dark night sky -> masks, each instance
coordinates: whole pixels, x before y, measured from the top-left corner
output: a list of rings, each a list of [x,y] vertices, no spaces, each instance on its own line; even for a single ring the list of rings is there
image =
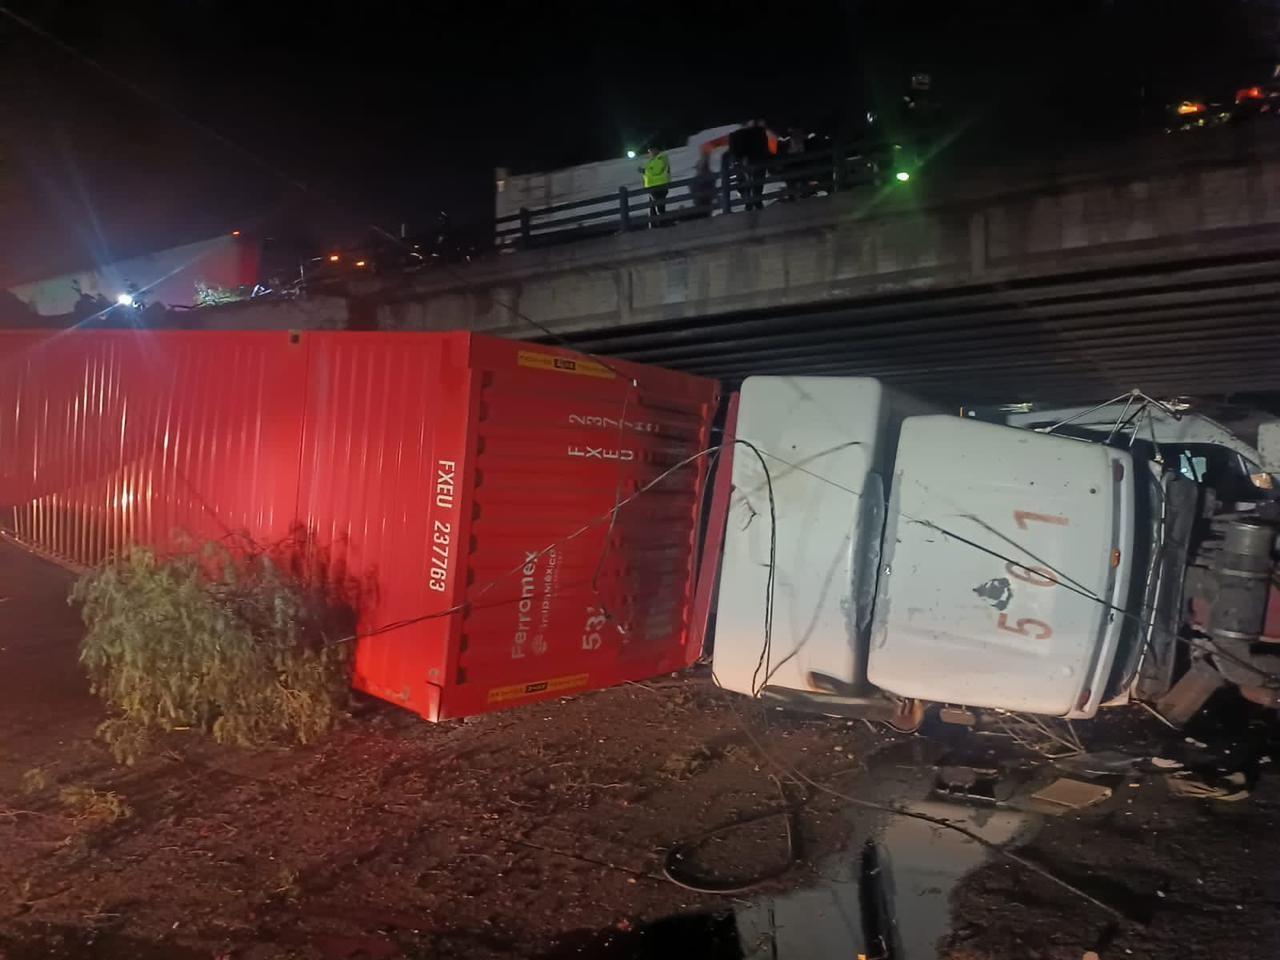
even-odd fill
[[[108,260],[257,223],[326,241],[359,221],[424,223],[442,206],[460,220],[479,219],[490,206],[494,165],[534,171],[608,156],[651,138],[672,145],[701,127],[763,114],[773,121],[828,125],[894,104],[911,69],[931,69],[946,122],[967,131],[957,143],[1016,151],[1023,142],[1125,136],[1169,98],[1228,95],[1237,83],[1267,76],[1275,54],[1277,0],[860,0],[780,3],[622,4],[603,2],[269,3],[234,0],[122,0],[101,4],[54,0],[0,1],[181,113],[246,149],[237,149],[0,17],[0,286],[96,260]]]

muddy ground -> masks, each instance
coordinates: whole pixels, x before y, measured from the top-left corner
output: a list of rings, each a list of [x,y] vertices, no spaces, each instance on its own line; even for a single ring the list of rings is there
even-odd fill
[[[374,701],[362,701],[342,728],[315,748],[250,751],[216,746],[196,734],[174,734],[154,756],[129,769],[116,765],[93,734],[104,715],[74,662],[81,623],[65,601],[69,575],[0,542],[0,957],[321,958],[536,956],[672,914],[723,908],[729,899],[686,892],[661,876],[662,853],[673,843],[738,816],[777,808],[779,792],[755,756],[729,697],[697,677],[668,678],[436,726]],[[860,757],[891,736],[859,726],[778,717],[762,728],[758,713],[749,719],[765,743],[817,773],[855,783]],[[714,840],[707,848],[707,870],[732,865],[756,872],[788,856],[783,821],[777,818]],[[836,801],[818,796],[802,812],[803,841],[814,851],[839,847],[848,828]],[[813,882],[812,870],[802,862],[782,884]]]
[[[1280,763],[1280,742],[1273,719],[1244,707],[1228,692],[1179,735],[1141,715],[1104,720],[1091,735],[1099,751],[1121,744],[1139,759],[1136,770],[1099,779],[1114,790],[1111,799],[1079,813],[1050,818],[1022,854],[1122,914],[1116,918],[1017,865],[994,861],[970,875],[952,898],[951,932],[943,941],[941,955],[949,960],[1000,958],[1032,960],[1079,960],[1090,950],[1105,958],[1204,960],[1280,958],[1280,777],[1271,758]],[[1236,793],[1232,776],[1245,783],[1240,800],[1192,799],[1171,795],[1171,779],[1203,782]],[[1140,758],[1179,760],[1194,772],[1170,776]]]
[[[315,747],[253,751],[219,747],[193,733],[175,733],[148,760],[120,768],[92,734],[104,715],[74,663],[81,624],[64,599],[71,578],[60,569],[0,542],[0,960],[34,957],[171,958],[426,958],[443,957],[740,956],[726,912],[762,895],[820,884],[831,858],[862,843],[843,801],[786,786],[788,801],[798,802],[799,860],[784,876],[746,894],[699,895],[672,884],[660,871],[667,847],[725,822],[779,808],[779,789],[751,737],[813,777],[853,794],[874,792],[878,756],[901,754],[902,736],[860,724],[768,714],[716,690],[704,676],[671,677],[461,722],[432,725],[373,701],[360,701],[340,730]],[[1126,773],[1110,801],[1082,815],[1048,819],[1026,854],[1123,912],[1120,922],[1015,865],[993,861],[956,890],[952,928],[941,949],[948,958],[1079,958],[1092,948],[1103,957],[1280,957],[1280,835],[1275,822],[1280,798],[1253,750],[1250,798],[1236,803],[1166,798],[1160,774]],[[784,819],[776,817],[715,837],[702,847],[707,874],[725,881],[787,861]],[[1168,750],[1166,733],[1145,722],[1105,735]],[[660,949],[637,947],[634,934],[677,914],[690,920],[666,925]],[[935,744],[910,756],[935,758],[951,747]]]

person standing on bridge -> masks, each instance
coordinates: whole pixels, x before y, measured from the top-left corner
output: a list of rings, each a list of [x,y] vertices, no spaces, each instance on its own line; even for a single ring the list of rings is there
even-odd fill
[[[666,200],[671,179],[669,158],[666,153],[652,146],[647,149],[647,161],[641,169],[644,186],[649,194],[649,228],[663,225],[662,219],[666,211]]]
[[[748,120],[744,126],[732,132],[729,137],[728,151],[736,169],[738,191],[744,202],[744,209],[749,211],[763,209],[763,196],[766,168],[770,158],[769,132],[765,120]]]

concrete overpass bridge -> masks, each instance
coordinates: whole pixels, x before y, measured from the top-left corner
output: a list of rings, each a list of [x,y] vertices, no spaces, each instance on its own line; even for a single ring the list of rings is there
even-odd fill
[[[920,393],[965,402],[1091,397],[1136,386],[1165,395],[1280,389],[1280,131],[1257,125],[1162,136],[1077,156],[1043,158],[1017,169],[967,169],[927,164],[911,183],[771,206],[767,209],[515,254],[356,290],[358,325],[383,329],[470,329],[535,339],[544,335],[517,314],[527,315],[583,349],[735,380],[755,372],[875,375]]]

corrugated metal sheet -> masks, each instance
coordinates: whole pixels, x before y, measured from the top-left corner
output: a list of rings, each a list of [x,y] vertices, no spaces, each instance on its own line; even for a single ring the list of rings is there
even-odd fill
[[[169,546],[182,536],[213,540],[240,529],[268,539],[286,535],[292,520],[298,484],[297,425],[306,372],[305,349],[286,335],[245,334],[226,338],[103,331],[90,333],[0,333],[0,504],[8,508],[0,520],[22,539],[77,565],[93,565],[131,542]]]
[[[94,564],[132,542],[172,548],[181,530],[200,540],[244,532],[260,543],[296,535],[335,577],[358,586],[361,633],[436,614],[359,641],[355,685],[436,720],[641,677],[683,665],[697,655],[688,641],[692,576],[705,457],[621,510],[615,523],[596,522],[616,502],[707,445],[718,391],[711,382],[625,363],[602,365],[565,351],[460,334],[311,334],[91,331],[46,336],[0,335],[0,516],[20,540],[78,564]]]

